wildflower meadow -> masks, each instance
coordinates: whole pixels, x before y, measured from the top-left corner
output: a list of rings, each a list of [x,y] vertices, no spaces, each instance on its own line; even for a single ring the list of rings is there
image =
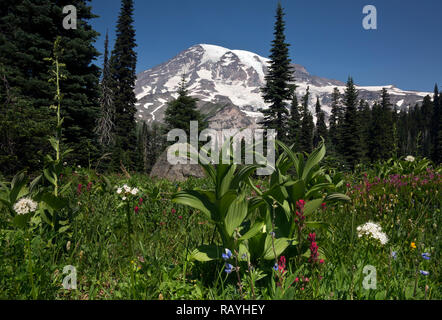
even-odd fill
[[[440,299],[441,169],[424,159],[399,159],[369,167],[360,166],[352,173],[343,173],[327,165],[321,166],[327,152],[323,144],[306,158],[278,141],[281,151],[274,174],[266,178],[253,175],[257,166],[217,165],[202,165],[208,178],[187,180],[179,183],[163,180],[153,180],[142,174],[100,174],[89,168],[62,166],[58,174],[57,195],[54,185],[39,177],[30,177],[24,172],[19,173],[9,182],[1,183],[0,240],[0,297],[4,299],[182,299],[203,300],[232,299],[355,299]]]

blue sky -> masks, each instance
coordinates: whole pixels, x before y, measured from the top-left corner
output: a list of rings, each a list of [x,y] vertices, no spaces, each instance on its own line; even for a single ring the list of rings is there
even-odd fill
[[[311,74],[344,81],[351,75],[358,85],[393,85],[406,90],[432,91],[436,82],[442,88],[442,1],[436,0],[281,0],[285,14],[287,42],[291,44],[290,55],[292,62],[303,65]],[[229,48],[247,50],[268,58],[271,45],[277,0],[135,0],[135,23],[138,58],[137,72],[144,71],[172,58],[181,51],[199,43],[215,44]],[[120,0],[91,0],[93,12],[101,17],[90,22],[101,35],[95,45],[103,53],[104,36],[107,28],[113,46],[116,23],[120,8]],[[365,5],[374,5],[377,9],[377,30],[365,30],[362,26],[363,15],[362,10]],[[97,61],[101,66],[102,58]]]

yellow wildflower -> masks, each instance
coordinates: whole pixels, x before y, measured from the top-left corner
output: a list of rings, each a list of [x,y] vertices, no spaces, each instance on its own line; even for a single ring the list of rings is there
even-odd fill
[[[412,242],[410,245],[411,249],[416,249],[416,246],[415,242]]]

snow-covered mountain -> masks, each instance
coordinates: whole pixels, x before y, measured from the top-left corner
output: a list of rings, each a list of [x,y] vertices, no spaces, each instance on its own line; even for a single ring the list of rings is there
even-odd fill
[[[190,95],[199,99],[198,105],[201,111],[210,116],[216,115],[219,110],[226,106],[236,106],[248,117],[254,122],[262,116],[260,110],[267,107],[261,96],[260,88],[265,85],[264,77],[267,71],[268,59],[248,51],[238,50],[232,50],[218,46],[206,44],[200,44],[191,47],[170,60],[153,68],[138,74],[135,90],[138,111],[137,116],[138,120],[153,121],[163,121],[164,113],[168,101],[177,97],[177,91],[184,73]],[[311,87],[309,105],[312,111],[318,96],[327,115],[330,111],[331,94],[336,86],[343,94],[345,89],[345,83],[337,80],[328,79],[310,75],[302,65],[293,64],[297,88],[296,92],[299,100],[305,94],[307,86]],[[372,104],[379,99],[382,88],[387,88],[391,96],[391,102],[399,108],[405,108],[423,100],[429,92],[404,91],[392,85],[385,86],[357,86],[359,97],[368,101]]]

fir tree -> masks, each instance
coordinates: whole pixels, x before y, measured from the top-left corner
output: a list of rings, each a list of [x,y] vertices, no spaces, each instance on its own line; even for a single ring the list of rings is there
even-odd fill
[[[382,143],[382,139],[383,133],[382,135],[383,125],[383,111],[381,106],[376,102],[373,106],[371,112],[371,118],[369,131],[368,148],[369,151],[368,156],[372,162],[382,159],[383,148]]]
[[[348,165],[353,169],[360,159],[361,150],[360,141],[360,135],[357,116],[357,111],[358,93],[354,85],[353,79],[349,77],[346,88],[344,98],[345,112],[342,133],[343,155]]]
[[[313,149],[313,132],[314,128],[313,117],[308,108],[309,96],[310,95],[309,91],[309,87],[307,87],[306,93],[303,98],[303,104],[302,121],[301,125],[300,144],[300,149],[302,152],[311,153]]]
[[[290,115],[288,123],[288,140],[290,145],[294,145],[294,150],[299,151],[300,136],[301,128],[301,117],[299,111],[299,109],[298,100],[295,92],[293,92],[293,97],[290,109]]]
[[[441,126],[442,120],[442,106],[441,95],[439,92],[437,84],[436,84],[434,89],[433,104],[434,104],[433,109],[433,113],[431,129],[432,143],[432,160],[437,164],[442,163],[442,124]]]
[[[319,96],[317,99],[315,110],[316,108],[316,115],[317,119],[315,131],[314,142],[314,146],[317,147],[322,140],[323,138],[326,143],[327,143],[328,139],[328,134],[327,127],[325,121],[325,115],[321,108],[321,105],[319,101]]]
[[[39,0],[41,1],[7,0],[1,6],[5,9],[0,16],[0,67],[3,84],[0,88],[0,97],[10,96],[9,115],[17,118],[17,123],[23,130],[18,134],[13,127],[7,128],[0,123],[0,128],[5,128],[9,147],[5,149],[8,159],[19,159],[8,164],[15,170],[26,167],[32,170],[40,169],[43,163],[39,158],[48,150],[47,133],[53,129],[53,111],[49,107],[53,102],[54,83],[48,83],[50,64],[45,58],[51,55],[53,44],[57,36],[61,36],[61,47],[65,48],[60,62],[66,65],[65,72],[66,78],[62,80],[61,90],[64,94],[62,116],[64,120],[64,145],[74,149],[70,159],[80,164],[87,164],[90,154],[94,155],[96,151],[93,144],[95,122],[98,114],[99,80],[99,69],[93,62],[99,54],[93,45],[98,34],[88,22],[95,17],[84,0],[60,1]],[[62,23],[62,8],[69,4],[77,7],[77,29],[64,30]],[[18,146],[27,153],[22,154],[13,146]],[[6,90],[5,82],[11,90]],[[26,118],[21,119],[26,113]]]
[[[128,168],[136,168],[135,159],[137,158],[135,154],[137,140],[136,137],[136,128],[135,115],[137,110],[135,105],[136,101],[134,90],[136,78],[136,67],[137,55],[135,51],[136,44],[135,39],[135,31],[133,25],[133,0],[122,0],[120,14],[118,19],[115,44],[110,61],[112,80],[112,89],[114,98],[115,114],[115,146],[113,154],[113,167],[119,167],[121,162]]]
[[[421,151],[421,155],[425,157],[430,157],[432,148],[432,139],[431,135],[433,118],[433,104],[430,95],[425,96],[421,106],[420,111],[421,115],[419,125],[419,131],[421,132],[422,136]]]
[[[167,146],[167,142],[165,138],[165,129],[160,123],[154,122],[149,126],[143,123],[143,137],[143,162],[144,168],[143,168],[146,173],[150,173],[152,169],[156,162]]]
[[[165,112],[165,122],[169,130],[176,129],[181,129],[185,131],[188,137],[190,136],[190,121],[198,121],[198,128],[199,132],[206,128],[207,124],[204,120],[203,116],[197,109],[197,103],[198,99],[189,96],[188,92],[186,88],[186,84],[184,74],[182,80],[180,87],[178,91],[178,97],[168,103],[168,106]]]
[[[393,117],[391,108],[392,104],[390,102],[390,96],[386,88],[383,88],[381,95],[382,120],[381,125],[381,133],[380,158],[386,160],[392,156],[393,146],[394,146],[393,131]]]
[[[339,149],[340,137],[338,131],[339,122],[340,118],[340,93],[338,88],[334,88],[332,95],[331,114],[330,113],[329,124],[329,137],[332,148],[333,151],[337,151],[341,149]]]
[[[369,159],[369,137],[370,133],[371,115],[371,111],[368,102],[361,98],[358,111],[358,119],[360,130],[361,155],[361,159],[365,161]]]
[[[269,109],[263,110],[264,118],[261,123],[265,128],[277,130],[277,138],[286,143],[288,139],[287,134],[287,124],[288,110],[286,101],[292,98],[293,85],[289,82],[294,82],[293,71],[290,65],[289,51],[288,50],[289,45],[285,41],[285,37],[284,33],[285,27],[285,23],[283,19],[284,14],[280,3],[278,3],[274,33],[275,38],[272,43],[268,73],[265,78],[266,84],[262,90],[264,101],[270,104]]]

